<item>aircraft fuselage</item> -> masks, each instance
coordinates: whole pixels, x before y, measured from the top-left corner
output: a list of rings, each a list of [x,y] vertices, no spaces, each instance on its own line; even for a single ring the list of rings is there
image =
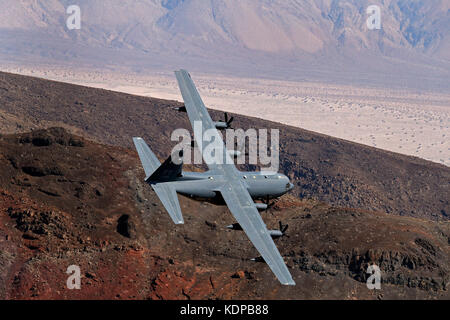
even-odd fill
[[[176,189],[177,193],[196,200],[206,201],[217,204],[224,204],[220,196],[220,193],[216,191],[225,181],[224,177],[220,175],[216,175],[206,170],[206,172],[183,172],[181,177],[171,183]],[[262,199],[279,197],[291,190],[293,186],[288,177],[283,174],[277,173],[251,172],[239,172],[240,179],[247,185],[250,196],[254,199]]]

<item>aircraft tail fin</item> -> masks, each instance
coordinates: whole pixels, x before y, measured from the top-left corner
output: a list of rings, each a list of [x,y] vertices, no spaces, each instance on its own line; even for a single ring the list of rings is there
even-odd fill
[[[174,178],[181,175],[182,169],[182,162],[179,160],[180,164],[176,164],[172,161],[172,157],[169,157],[162,165],[160,162],[142,138],[135,137],[133,140],[146,175],[146,180],[153,188],[175,224],[183,224],[184,222],[175,187],[169,181]],[[182,158],[182,154],[180,152],[180,158]]]
[[[142,138],[138,137],[134,137],[133,140],[140,159],[146,175],[146,180],[160,167],[161,163]]]
[[[151,184],[151,185],[169,214],[175,224],[184,224],[184,220],[182,214],[176,191],[176,189],[172,186],[170,182],[161,183]]]
[[[182,158],[183,156],[182,151],[180,151],[178,159],[174,159],[172,155],[162,164],[153,172],[151,176],[147,178],[147,182],[151,183],[158,182],[165,182],[172,181],[178,177],[181,177],[182,173]]]

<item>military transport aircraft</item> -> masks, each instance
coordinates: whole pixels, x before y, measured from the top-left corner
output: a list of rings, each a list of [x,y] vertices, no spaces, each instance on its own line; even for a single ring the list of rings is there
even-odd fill
[[[272,237],[280,236],[280,230],[268,230],[258,211],[267,209],[268,204],[262,203],[255,203],[254,199],[276,198],[291,190],[294,186],[285,175],[279,173],[253,172],[244,172],[238,171],[217,130],[225,125],[221,121],[218,127],[211,118],[188,72],[184,70],[180,70],[175,73],[185,105],[180,111],[187,112],[191,124],[194,128],[194,123],[201,124],[203,131],[212,130],[215,141],[220,143],[222,149],[223,161],[206,161],[204,151],[208,142],[203,135],[199,136],[194,130],[194,139],[207,165],[209,170],[205,172],[186,172],[182,170],[182,163],[178,164],[170,156],[162,165],[141,137],[132,138],[138,153],[146,175],[145,181],[153,188],[175,224],[184,224],[177,193],[185,196],[204,201],[226,204],[235,218],[240,229],[244,230],[250,240],[281,283],[285,285],[296,285],[290,273],[273,241]],[[230,122],[227,118],[225,122]]]

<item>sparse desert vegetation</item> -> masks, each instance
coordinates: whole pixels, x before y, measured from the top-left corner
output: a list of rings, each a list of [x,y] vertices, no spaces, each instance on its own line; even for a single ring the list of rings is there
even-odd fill
[[[292,82],[288,81],[226,77],[201,74],[193,74],[204,101],[208,108],[251,116],[273,121],[321,133],[374,147],[417,157],[450,166],[450,94],[424,91],[349,86],[310,82]],[[78,71],[59,69],[48,70],[10,67],[8,71],[94,87],[164,99],[182,101],[176,82],[172,74],[158,73],[142,76],[131,74],[120,74],[97,71]]]

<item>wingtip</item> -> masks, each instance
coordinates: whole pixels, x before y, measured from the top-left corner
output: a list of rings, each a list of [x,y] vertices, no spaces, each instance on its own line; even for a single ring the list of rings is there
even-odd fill
[[[176,74],[181,73],[185,73],[190,77],[191,77],[189,72],[185,69],[180,68],[179,70],[175,70],[174,73]]]
[[[286,281],[279,281],[284,285],[288,285],[292,286],[296,285],[295,281],[293,280],[291,276],[286,277],[284,280]]]

